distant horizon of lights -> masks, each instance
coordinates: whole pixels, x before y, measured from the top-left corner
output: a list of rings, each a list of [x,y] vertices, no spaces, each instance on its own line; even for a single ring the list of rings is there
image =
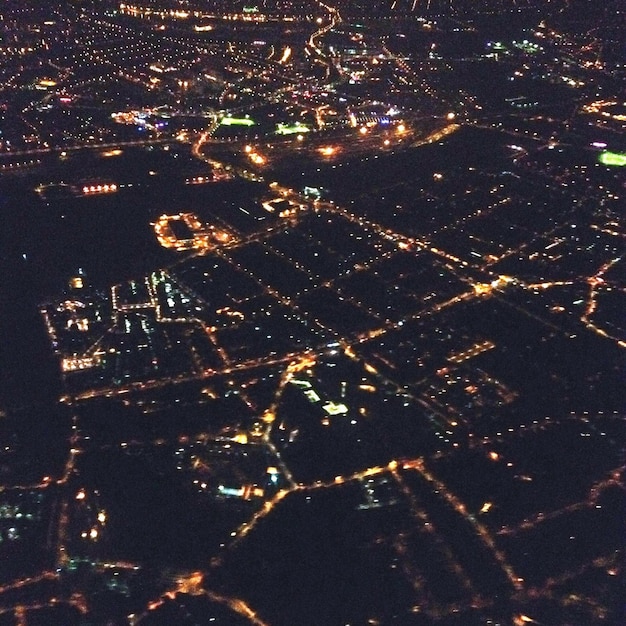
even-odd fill
[[[609,151],[605,151],[600,154],[598,158],[599,162],[604,165],[611,166],[622,167],[626,166],[626,153],[618,153]]]

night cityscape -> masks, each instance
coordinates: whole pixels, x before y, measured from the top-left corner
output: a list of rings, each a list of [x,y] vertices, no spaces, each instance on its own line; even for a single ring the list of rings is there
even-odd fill
[[[626,545],[626,5],[620,0],[1,0],[0,22],[0,626],[625,626],[624,552]]]

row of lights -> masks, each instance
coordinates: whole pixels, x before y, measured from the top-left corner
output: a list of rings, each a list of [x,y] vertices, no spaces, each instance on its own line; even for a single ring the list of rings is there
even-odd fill
[[[84,186],[82,189],[83,194],[91,194],[112,193],[116,192],[118,188],[116,184],[106,184],[102,185],[98,185]]]

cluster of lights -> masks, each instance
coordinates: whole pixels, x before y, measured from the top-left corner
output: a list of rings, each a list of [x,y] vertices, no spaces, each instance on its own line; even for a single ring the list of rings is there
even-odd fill
[[[99,359],[96,357],[87,357],[73,356],[71,357],[67,357],[62,359],[61,367],[63,372],[69,372],[93,368],[99,364]]]
[[[186,180],[186,184],[191,185],[195,185],[208,183],[212,182],[212,178],[209,176],[197,176],[187,179]]]
[[[211,241],[224,244],[230,242],[232,238],[228,232],[222,230],[218,230],[213,227],[206,228],[200,220],[192,213],[181,213],[174,215],[162,215],[154,226],[158,241],[164,247],[180,250],[197,249],[205,249],[211,246]],[[170,223],[175,221],[181,221],[188,227],[192,234],[191,239],[178,239],[171,228]]]
[[[253,147],[247,144],[244,149],[245,152],[248,156],[251,162],[256,165],[264,165],[266,162],[266,158],[262,155],[255,151]]]
[[[129,5],[122,3],[120,5],[120,12],[135,16],[139,15],[143,16],[156,15],[162,18],[167,17],[178,19],[187,19],[190,15],[190,13],[186,11],[176,10],[162,11],[154,10],[148,7],[144,7]],[[196,12],[194,15],[199,16]]]

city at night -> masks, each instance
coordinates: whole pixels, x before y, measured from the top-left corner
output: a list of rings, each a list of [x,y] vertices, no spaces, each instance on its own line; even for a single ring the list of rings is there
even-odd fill
[[[0,16],[0,626],[625,626],[626,459],[626,5],[614,0],[1,0]]]

